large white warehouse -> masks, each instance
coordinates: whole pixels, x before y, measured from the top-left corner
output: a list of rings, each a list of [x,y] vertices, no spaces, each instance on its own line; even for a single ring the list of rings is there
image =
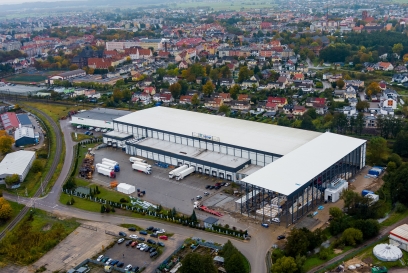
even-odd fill
[[[365,157],[366,141],[330,133],[321,133],[249,121],[162,107],[156,107],[131,113],[113,120],[113,132],[104,135],[104,141],[115,139],[126,149],[126,153],[176,165],[186,164],[195,167],[197,172],[233,181],[240,181],[251,198],[241,202],[241,212],[253,212],[263,204],[278,199],[286,200],[286,215],[292,214],[292,223],[313,205],[315,200],[323,200],[324,196],[323,191],[330,182],[337,178],[348,179],[365,165]]]

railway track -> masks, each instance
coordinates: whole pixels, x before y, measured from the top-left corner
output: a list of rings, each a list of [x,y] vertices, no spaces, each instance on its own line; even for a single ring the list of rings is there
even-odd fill
[[[30,106],[25,105],[26,108],[34,110],[43,115],[46,120],[48,121],[51,126],[49,129],[54,131],[56,136],[56,149],[54,158],[49,171],[46,175],[43,182],[45,189],[54,174],[54,170],[56,170],[59,163],[59,159],[60,159],[59,155],[61,155],[62,151],[62,135],[59,127],[56,122],[42,111]],[[0,232],[0,241],[4,238],[7,232],[13,229],[24,217],[30,209],[29,207],[25,206],[20,212],[9,224],[4,230]],[[40,186],[35,193],[33,197],[34,198],[41,196],[42,190]]]

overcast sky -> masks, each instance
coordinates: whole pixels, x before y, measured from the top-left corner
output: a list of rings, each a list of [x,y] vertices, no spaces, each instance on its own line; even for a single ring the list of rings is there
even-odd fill
[[[0,0],[0,5],[5,4],[19,4],[29,2],[48,2],[65,1],[63,0]],[[64,0],[66,1],[68,0]]]

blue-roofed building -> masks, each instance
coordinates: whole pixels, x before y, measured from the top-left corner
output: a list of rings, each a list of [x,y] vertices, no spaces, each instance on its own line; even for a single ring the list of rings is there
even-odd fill
[[[34,127],[32,123],[27,114],[17,114],[17,118],[21,127],[27,127],[32,128]]]

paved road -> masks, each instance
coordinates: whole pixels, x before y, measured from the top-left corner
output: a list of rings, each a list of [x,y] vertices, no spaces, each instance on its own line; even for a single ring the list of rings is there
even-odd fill
[[[66,153],[63,167],[59,177],[49,194],[45,197],[41,198],[23,198],[7,194],[3,194],[7,199],[26,204],[27,208],[33,206],[40,209],[62,215],[91,221],[106,222],[114,224],[128,223],[146,227],[154,224],[154,221],[134,218],[88,212],[63,205],[58,202],[62,185],[69,172],[72,162],[73,155],[72,148],[74,144],[69,133],[69,120],[60,121],[61,129],[65,136],[65,141]],[[233,241],[236,246],[248,259],[251,265],[251,272],[266,272],[265,255],[274,242],[274,240],[282,228],[272,227],[268,229],[264,229],[259,225],[250,226],[248,230],[252,237],[251,241],[243,241],[229,237],[222,236],[189,228],[174,224],[160,222],[160,226],[172,233],[181,234],[191,236],[199,237],[205,240],[210,240],[215,242],[224,243],[228,240]]]

